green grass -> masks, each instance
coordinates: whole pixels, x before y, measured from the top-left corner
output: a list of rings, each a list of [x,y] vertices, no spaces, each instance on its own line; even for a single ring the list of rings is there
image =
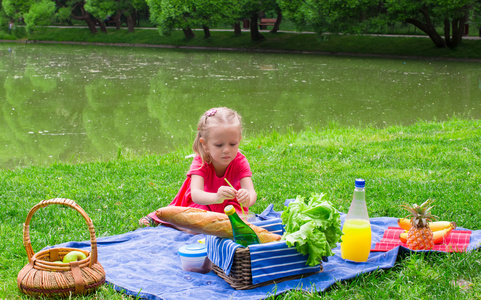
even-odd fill
[[[251,163],[258,200],[253,210],[260,213],[271,202],[277,210],[282,210],[284,199],[321,192],[340,211],[347,212],[351,200],[354,179],[360,177],[366,178],[367,201],[370,217],[400,217],[406,214],[398,205],[409,203],[420,203],[429,198],[435,199],[436,206],[432,211],[443,220],[456,221],[459,226],[475,230],[481,229],[481,184],[481,121],[461,118],[453,118],[445,122],[420,122],[408,127],[375,128],[370,126],[346,128],[333,123],[325,128],[314,128],[298,133],[290,131],[284,134],[268,132],[244,138],[241,148]],[[191,160],[184,157],[191,153],[190,146],[185,147],[164,155],[134,156],[126,149],[118,156],[106,162],[91,162],[74,165],[59,163],[46,167],[33,166],[0,171],[0,203],[2,218],[0,226],[0,299],[29,298],[17,293],[16,278],[19,271],[28,261],[22,242],[22,225],[30,209],[41,200],[59,197],[74,199],[89,215],[93,221],[98,237],[120,234],[137,229],[138,218],[169,203],[182,183]],[[460,296],[466,299],[481,299],[481,256],[479,250],[462,254],[415,254],[400,256],[392,269],[376,271],[336,285],[321,295],[327,299],[420,299],[453,299]],[[89,240],[88,232],[82,217],[72,209],[55,206],[50,206],[37,211],[32,220],[30,232],[34,252],[46,246],[74,240]],[[122,299],[127,297],[105,286],[84,299]],[[293,291],[282,295],[278,299],[319,299],[316,291],[307,292]]]
[[[327,53],[342,53],[352,55],[364,55],[368,54],[448,58],[467,59],[481,59],[481,40],[463,40],[462,44],[454,50],[447,48],[442,49],[436,48],[430,38],[410,37],[389,37],[358,35],[326,35],[290,33],[283,32],[274,34],[267,32],[262,33],[267,39],[259,42],[251,41],[249,32],[244,31],[241,36],[235,36],[233,31],[211,31],[211,39],[203,39],[203,31],[195,31],[197,36],[189,41],[185,39],[182,31],[175,31],[169,36],[161,36],[157,30],[147,29],[136,29],[132,34],[123,29],[118,31],[110,27],[107,34],[100,32],[94,35],[87,28],[43,28],[28,36],[18,32],[17,37],[30,40],[41,41],[111,43],[162,45],[220,48],[237,48],[246,50],[267,51],[271,50],[282,51],[307,51]],[[0,39],[12,39],[11,35],[0,34]]]

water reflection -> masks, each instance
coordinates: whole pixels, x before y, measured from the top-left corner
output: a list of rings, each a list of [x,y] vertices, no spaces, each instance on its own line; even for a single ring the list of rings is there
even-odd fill
[[[214,106],[228,106],[240,111],[244,118],[247,135],[254,131],[275,129],[282,131],[289,126],[296,130],[324,125],[333,120],[345,125],[373,124],[377,126],[412,123],[419,119],[443,119],[454,114],[469,114],[476,118],[481,117],[481,64],[425,61],[407,61],[396,59],[363,59],[306,55],[294,55],[175,51],[162,49],[120,48],[112,47],[0,44],[0,110],[3,117],[0,121],[0,166],[6,168],[31,164],[49,164],[55,161],[77,162],[112,158],[119,148],[142,152],[160,153],[191,143],[197,119],[203,111]]]

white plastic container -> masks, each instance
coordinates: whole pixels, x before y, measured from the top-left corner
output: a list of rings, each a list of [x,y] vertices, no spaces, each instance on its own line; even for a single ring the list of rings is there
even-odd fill
[[[210,272],[212,269],[212,264],[207,255],[207,249],[205,244],[199,244],[194,244],[186,245],[180,248],[178,252],[181,258],[182,269],[185,271],[195,272],[204,274]]]

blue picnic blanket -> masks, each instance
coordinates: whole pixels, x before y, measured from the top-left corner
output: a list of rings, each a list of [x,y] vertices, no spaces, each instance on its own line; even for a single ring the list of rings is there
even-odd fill
[[[300,279],[291,280],[247,290],[235,290],[227,283],[212,271],[206,274],[195,273],[182,270],[178,249],[187,244],[192,244],[206,237],[202,235],[193,235],[178,231],[168,227],[160,226],[153,228],[143,228],[123,234],[107,237],[98,238],[98,257],[106,272],[106,280],[117,290],[126,294],[146,299],[162,299],[171,300],[194,298],[199,300],[208,299],[261,299],[295,289],[320,292],[325,290],[337,281],[348,280],[360,274],[393,267],[401,247],[397,247],[387,252],[371,252],[368,261],[364,263],[355,263],[341,259],[339,246],[332,250],[336,254],[321,264],[324,268],[323,272]],[[397,226],[397,218],[382,217],[380,218],[371,218],[372,238],[372,245],[381,240],[384,231],[390,226]],[[69,247],[90,250],[90,241],[64,243],[52,247]],[[481,230],[472,232],[470,245],[467,251],[479,248],[481,240]],[[260,221],[278,217],[280,213],[273,210],[271,205],[262,213],[257,216]],[[341,214],[341,221],[344,222],[345,214]]]

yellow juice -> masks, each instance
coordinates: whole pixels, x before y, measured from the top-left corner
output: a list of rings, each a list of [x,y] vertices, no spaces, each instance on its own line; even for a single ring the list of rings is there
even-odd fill
[[[342,230],[344,234],[342,237],[341,248],[341,255],[343,259],[348,259],[357,262],[363,262],[367,261],[370,252],[371,244],[371,229],[370,224],[368,220],[356,219],[349,219],[344,222],[344,225]]]

